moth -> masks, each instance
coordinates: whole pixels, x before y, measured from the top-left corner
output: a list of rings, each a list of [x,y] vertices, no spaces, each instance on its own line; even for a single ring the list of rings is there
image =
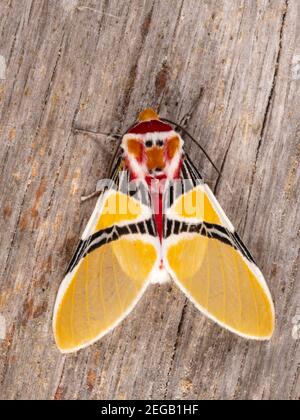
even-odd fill
[[[149,284],[173,280],[176,284],[201,312],[230,331],[248,339],[267,340],[272,337],[275,322],[274,307],[266,281],[250,253],[240,238],[215,197],[184,149],[184,140],[166,119],[161,119],[151,108],[141,112],[138,122],[122,137],[120,150],[115,157],[110,183],[103,189],[58,292],[54,310],[53,327],[56,343],[61,352],[68,353],[77,351],[94,343],[118,325],[133,309],[144,293]]]

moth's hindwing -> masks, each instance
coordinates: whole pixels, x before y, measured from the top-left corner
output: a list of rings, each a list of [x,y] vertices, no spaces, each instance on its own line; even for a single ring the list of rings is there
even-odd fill
[[[194,183],[193,187],[176,199],[168,211],[165,219],[164,240],[164,264],[177,284],[199,310],[222,326],[239,335],[250,339],[265,340],[271,338],[274,328],[274,307],[270,293],[264,278],[261,272],[230,222],[208,186],[201,182]]]
[[[60,287],[55,306],[53,324],[55,338],[59,349],[64,353],[73,352],[92,344],[115,327],[135,306],[150,281],[151,274],[159,265],[157,236],[152,218],[151,209],[135,199],[119,191],[110,190],[100,197],[70,266],[67,274]]]

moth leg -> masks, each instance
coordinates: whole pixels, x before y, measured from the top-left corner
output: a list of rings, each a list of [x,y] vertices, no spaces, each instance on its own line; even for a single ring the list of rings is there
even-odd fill
[[[72,129],[73,133],[76,134],[84,134],[92,136],[98,136],[110,138],[117,140],[121,139],[122,137],[122,135],[117,133],[108,133],[99,131],[95,131],[78,127],[73,126]]]
[[[83,203],[95,197],[97,197],[101,195],[104,190],[102,182],[102,180],[98,180],[96,186],[95,191],[85,196],[81,196],[81,202]]]
[[[94,191],[94,192],[88,195],[84,196],[85,195],[81,196],[81,202],[83,203],[95,197],[98,197],[101,193],[101,191]]]

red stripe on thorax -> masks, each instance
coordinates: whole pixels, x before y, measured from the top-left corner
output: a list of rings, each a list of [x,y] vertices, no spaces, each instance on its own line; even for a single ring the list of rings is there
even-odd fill
[[[131,129],[128,133],[137,134],[143,134],[155,132],[165,132],[172,131],[172,127],[170,125],[166,124],[161,121],[157,120],[151,120],[153,121],[148,121],[139,123]]]

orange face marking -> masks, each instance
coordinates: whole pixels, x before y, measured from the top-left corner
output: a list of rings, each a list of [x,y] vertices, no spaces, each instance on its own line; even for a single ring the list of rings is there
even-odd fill
[[[147,166],[148,170],[153,170],[157,168],[164,169],[165,167],[164,150],[158,147],[154,147],[146,151],[147,162]]]
[[[129,139],[127,143],[128,150],[129,154],[133,155],[136,160],[141,161],[143,156],[143,143],[136,139]]]
[[[170,160],[174,158],[174,157],[178,151],[180,146],[180,141],[178,136],[175,136],[167,140],[167,155]]]

